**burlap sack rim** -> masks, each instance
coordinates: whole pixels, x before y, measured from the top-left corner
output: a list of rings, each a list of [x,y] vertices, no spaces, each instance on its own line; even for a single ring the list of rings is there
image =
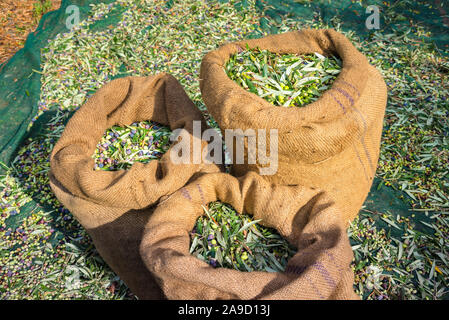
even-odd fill
[[[136,192],[137,184],[144,182],[144,177],[147,173],[161,170],[161,164],[166,163],[171,163],[170,156],[171,150],[180,142],[174,141],[161,159],[149,161],[148,163],[135,162],[128,170],[107,171],[101,170],[94,170],[94,159],[91,157],[95,150],[97,143],[108,128],[103,128],[103,133],[100,134],[93,148],[87,148],[91,141],[84,138],[82,129],[78,138],[78,144],[82,147],[77,149],[82,152],[76,155],[67,155],[66,158],[73,158],[77,160],[70,165],[79,167],[78,175],[88,174],[95,177],[108,179],[111,183],[126,176],[130,177],[130,180],[137,182],[127,187],[134,189],[132,193],[136,205],[131,209],[141,209],[153,205],[154,201],[147,203],[141,203],[138,198]],[[175,81],[180,84],[172,75],[164,72],[151,76],[130,76],[117,79],[112,81],[127,81],[128,88],[130,84],[130,78],[152,78],[153,82],[162,81]],[[82,196],[72,192],[71,187],[62,183],[51,170],[52,179],[62,188],[73,196],[99,204],[103,204],[102,202],[95,199],[84,193]],[[190,177],[196,172],[200,171],[204,166],[212,164],[202,163],[198,164],[178,164],[178,166],[187,169],[182,171],[186,177]],[[163,125],[170,125],[170,129],[184,128],[189,125],[186,121],[177,123],[177,127],[169,123],[160,123]],[[120,119],[113,125],[130,125],[134,120],[129,123],[124,123],[122,120],[126,111],[125,108],[120,111]],[[113,207],[130,208],[124,204],[122,205],[113,205]],[[201,144],[202,149],[208,144],[202,139]],[[65,145],[58,150],[58,153],[69,146]],[[193,119],[204,123],[204,118]],[[194,139],[193,134],[189,132],[190,139]],[[50,159],[54,158],[55,154],[53,150]],[[170,193],[174,192],[179,188],[174,188]],[[96,110],[91,108],[90,113]],[[71,125],[69,120],[67,126]]]
[[[159,266],[157,260],[170,261],[170,266],[176,266],[175,272],[171,271],[172,275],[182,277],[187,266],[189,273],[195,275],[195,278],[183,279],[181,281],[190,282],[201,281],[202,275],[207,274],[221,276],[225,273],[228,280],[236,275],[242,275],[246,280],[245,285],[251,286],[251,283],[255,281],[260,285],[260,276],[255,280],[251,278],[257,275],[263,276],[263,281],[268,287],[270,282],[277,278],[282,277],[289,279],[292,277],[292,273],[288,272],[288,268],[283,272],[271,272],[259,271],[245,272],[228,268],[214,268],[206,262],[199,259],[190,254],[190,233],[194,226],[197,219],[202,216],[207,216],[202,208],[195,209],[195,216],[192,220],[187,222],[181,210],[171,210],[171,214],[169,218],[159,223],[153,223],[152,219],[159,219],[158,215],[158,211],[165,211],[165,204],[170,202],[172,198],[180,198],[190,206],[195,206],[195,204],[187,200],[186,186],[161,201],[147,224],[145,233],[148,232],[148,225],[155,224],[151,227],[158,232],[157,230],[165,230],[164,224],[170,229],[170,235],[159,240],[157,243],[162,245],[155,249],[153,245],[148,247],[142,242],[140,249],[141,255],[145,256],[148,250],[155,250],[154,254],[157,258],[156,261],[146,261],[147,267],[149,263],[156,272],[164,273],[163,267]],[[275,225],[265,224],[263,218],[266,212],[263,212],[260,224],[272,228],[276,229],[283,238],[296,247],[298,247],[299,241],[301,234],[292,234],[288,235],[284,231],[290,229],[284,224],[290,217],[286,214],[278,219]],[[186,244],[181,251],[175,250],[171,248],[164,248],[163,242],[173,239],[173,234],[176,234],[176,239]],[[226,199],[221,199],[216,193],[213,197],[206,199],[202,199],[204,207],[210,202],[217,201],[227,203]],[[288,260],[293,260],[299,256],[311,254],[310,249],[300,250]],[[221,176],[225,175],[229,177],[237,179],[236,177],[225,173],[210,173],[203,177]],[[324,250],[314,257],[318,259],[327,255],[326,250]],[[305,189],[299,189],[298,198],[305,193]],[[253,172],[248,172],[245,176],[258,176]],[[233,208],[239,213],[244,212],[243,208]],[[212,285],[209,287],[218,288],[219,283],[217,286]],[[244,213],[253,217],[253,213]],[[334,224],[332,228],[336,228],[340,226]],[[192,185],[199,181],[193,181]]]
[[[203,59],[202,63],[205,66],[217,66],[218,68],[214,71],[218,74],[207,73],[204,79],[200,79],[200,88],[203,92],[203,83],[217,77],[221,80],[220,85],[223,89],[223,91],[227,91],[229,96],[238,95],[243,95],[256,102],[259,106],[256,110],[250,110],[251,106],[242,104],[238,107],[249,112],[256,111],[262,115],[251,119],[251,120],[262,119],[256,123],[259,128],[265,127],[268,124],[263,120],[265,117],[285,119],[297,118],[297,119],[291,127],[283,128],[276,128],[280,131],[289,131],[303,126],[306,122],[319,123],[331,122],[339,118],[344,117],[347,112],[352,110],[344,110],[334,98],[338,96],[342,87],[355,93],[349,96],[352,98],[351,105],[356,106],[360,96],[364,95],[367,79],[367,72],[371,72],[376,71],[365,58],[352,44],[345,36],[332,29],[324,29],[327,39],[319,39],[323,51],[331,49],[332,43],[343,46],[351,54],[355,55],[360,64],[347,66],[351,61],[345,60],[340,54],[342,50],[336,50],[337,54],[342,61],[343,65],[342,70],[333,83],[330,89],[327,90],[315,101],[302,107],[291,107],[287,108],[279,106],[275,106],[257,95],[244,89],[235,82],[229,78],[224,70],[225,65],[231,55],[236,53],[245,48],[248,43],[249,49],[254,49],[254,42],[260,39],[252,39],[244,40],[223,45],[217,49],[208,53]],[[268,36],[261,39],[267,39],[288,34],[297,34],[302,33],[315,35],[320,30],[312,29],[304,29],[297,31],[292,31],[282,34]],[[328,112],[330,106],[334,107],[338,110],[335,117],[319,118],[316,117]],[[221,60],[217,53],[222,53],[230,51],[225,60]],[[271,50],[275,53],[292,53],[281,50]],[[358,78],[362,80],[355,83],[351,83],[351,78]],[[313,53],[313,51],[297,52],[301,54]],[[261,49],[266,49],[262,46],[257,46]],[[291,122],[285,122],[286,125]]]

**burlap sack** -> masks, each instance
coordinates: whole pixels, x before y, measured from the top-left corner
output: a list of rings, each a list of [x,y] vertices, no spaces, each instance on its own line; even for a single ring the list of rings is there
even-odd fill
[[[107,129],[114,125],[129,125],[134,122],[146,120],[153,120],[174,129],[183,128],[189,132],[192,144],[196,137],[192,137],[192,120],[203,121],[202,129],[206,126],[201,114],[175,78],[166,74],[160,74],[152,77],[130,77],[114,80],[100,89],[73,115],[51,154],[50,184],[56,196],[72,213],[87,230],[101,256],[140,299],[156,299],[164,297],[143,264],[138,250],[145,224],[154,209],[151,206],[157,203],[159,199],[174,192],[187,183],[190,179],[203,172],[216,172],[220,170],[215,164],[175,164],[170,161],[170,148],[159,161],[155,160],[145,164],[135,162],[129,170],[109,171],[95,171],[92,156],[100,139]],[[203,148],[208,144],[202,141]]]
[[[323,192],[306,187],[273,185],[255,173],[250,172],[243,177],[236,178],[224,173],[213,173],[204,175],[167,198],[160,203],[148,222],[141,245],[141,254],[146,265],[156,278],[167,298],[172,299],[359,299],[353,290],[354,275],[350,266],[353,255],[344,225],[332,200]],[[277,229],[281,235],[298,248],[298,252],[290,259],[285,272],[281,273],[255,272],[242,272],[225,268],[213,268],[208,264],[189,254],[190,240],[189,233],[193,228],[198,217],[204,214],[202,206],[217,200],[230,204],[239,212],[245,212],[253,215],[255,219],[262,219],[261,224]]]
[[[386,86],[381,75],[351,43],[345,36],[333,30],[301,30],[257,39],[242,41],[224,45],[204,57],[201,65],[200,86],[204,103],[219,125],[223,133],[225,129],[256,129],[278,129],[278,169],[276,174],[263,176],[270,181],[282,184],[299,184],[324,190],[332,197],[341,208],[345,222],[351,220],[356,216],[368,193],[375,173],[379,154],[380,141],[387,96]],[[258,48],[281,54],[286,53],[303,54],[317,52],[324,55],[335,54],[343,60],[342,70],[331,88],[322,94],[318,100],[304,107],[285,108],[272,105],[263,99],[239,86],[226,75],[224,66],[231,55],[245,49],[247,44],[250,48]],[[248,170],[258,172],[262,164],[247,164],[247,142],[245,142],[245,164],[233,164],[233,173],[238,176],[245,174]]]

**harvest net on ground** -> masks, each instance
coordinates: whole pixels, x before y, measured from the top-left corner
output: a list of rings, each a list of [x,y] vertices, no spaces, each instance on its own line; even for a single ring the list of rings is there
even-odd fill
[[[332,27],[345,34],[383,75],[388,86],[389,96],[382,140],[379,164],[372,190],[358,217],[348,231],[354,253],[355,290],[364,299],[442,299],[448,297],[449,255],[449,181],[447,169],[449,161],[448,127],[449,105],[447,28],[444,18],[442,1],[427,2],[421,1],[371,1],[382,8],[380,30],[365,29],[366,4],[354,1],[232,1],[228,2],[192,0],[182,1],[153,1],[120,0],[116,1],[63,1],[61,9],[45,15],[35,33],[31,33],[24,48],[7,63],[0,66],[0,115],[2,176],[0,180],[0,240],[0,296],[5,299],[24,298],[83,298],[114,299],[133,298],[132,294],[97,254],[88,235],[51,193],[48,179],[49,155],[70,117],[98,88],[115,78],[130,75],[146,76],[159,72],[169,72],[181,82],[188,94],[213,126],[214,122],[204,109],[198,84],[199,65],[204,54],[227,42],[308,27],[317,28]],[[80,12],[81,23],[70,31],[66,27],[68,5],[76,5]]]

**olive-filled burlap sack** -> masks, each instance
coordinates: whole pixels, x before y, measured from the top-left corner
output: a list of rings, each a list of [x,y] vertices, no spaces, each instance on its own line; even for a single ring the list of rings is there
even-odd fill
[[[278,171],[272,175],[263,175],[269,181],[282,184],[299,184],[324,190],[333,198],[341,208],[345,223],[356,216],[370,189],[377,166],[382,128],[387,96],[386,86],[381,75],[351,43],[345,36],[333,30],[301,30],[223,45],[205,56],[201,64],[200,85],[203,101],[223,132],[227,129],[254,129],[257,135],[257,129],[266,129],[267,151],[270,145],[269,129],[278,129]],[[247,44],[250,49],[258,48],[281,54],[304,54],[316,52],[326,56],[336,55],[343,61],[342,70],[330,89],[324,92],[318,100],[303,107],[292,107],[288,108],[275,106],[241,87],[227,76],[224,67],[230,56],[246,48]],[[235,158],[232,170],[235,175],[240,176],[249,171],[256,171],[269,165],[261,163],[248,164],[248,144],[245,140],[245,164],[236,164]]]
[[[159,161],[155,160],[145,163],[134,163],[129,170],[108,171],[94,170],[94,162],[93,155],[97,144],[107,129],[115,125],[126,125],[145,120],[152,120],[174,129],[183,128],[188,132],[193,144],[192,121],[202,121],[202,128],[206,128],[202,115],[189,98],[177,80],[169,74],[161,74],[150,77],[129,77],[113,80],[97,91],[73,116],[70,120],[51,154],[50,186],[60,201],[86,229],[92,238],[96,249],[108,264],[140,299],[154,299],[163,298],[161,291],[154,282],[150,273],[145,267],[139,254],[139,247],[144,226],[154,209],[154,205],[162,198],[176,191],[197,175],[206,172],[216,172],[220,170],[216,165],[207,163],[193,164],[174,164],[170,158],[170,150],[179,142],[175,142]],[[208,144],[202,141],[203,148]]]
[[[271,184],[254,172],[249,172],[246,176],[237,178],[225,173],[217,173],[205,174],[162,201],[148,221],[141,245],[141,254],[146,265],[154,275],[168,299],[360,299],[353,290],[354,275],[350,266],[353,255],[347,234],[339,212],[333,201],[323,192],[306,187],[296,186],[282,186]],[[284,273],[256,272],[245,272],[224,268],[214,268],[207,263],[189,254],[190,242],[189,233],[193,228],[198,217],[204,214],[203,206],[217,199],[232,206],[240,213],[253,214],[254,219],[262,219],[261,224],[278,230],[280,234],[299,250],[289,261]]]

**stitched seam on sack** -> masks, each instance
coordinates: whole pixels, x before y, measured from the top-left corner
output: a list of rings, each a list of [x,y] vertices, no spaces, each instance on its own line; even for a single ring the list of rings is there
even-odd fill
[[[325,298],[321,293],[321,292],[310,277],[309,275],[305,274],[304,273],[304,278],[308,281],[315,290],[318,295],[319,295],[322,300],[326,299]]]
[[[370,154],[366,147],[366,146],[363,140],[364,138],[365,133],[367,129],[366,122],[363,116],[357,108],[353,108],[359,113],[359,115],[364,124],[365,128],[364,134],[361,140],[365,152],[368,159],[369,164],[371,169],[374,174],[375,171]],[[359,98],[361,95],[361,93],[355,86],[348,82],[344,80],[341,80],[342,83],[354,89]],[[363,89],[364,92],[368,86],[367,84]],[[377,71],[377,69],[371,66],[370,67],[376,71]]]
[[[360,139],[366,155],[372,172],[374,172],[373,163],[372,165],[371,157],[367,148],[364,140],[366,135],[367,127],[366,121],[362,113],[357,108],[353,107],[352,109],[356,111],[360,117],[363,123],[364,127],[364,131],[363,131],[361,139]]]
[[[320,273],[323,277],[333,289],[336,287],[336,284],[329,273],[320,262],[316,262],[312,264],[312,267],[319,271]]]
[[[335,97],[333,93],[329,91],[329,93],[333,99],[337,102],[342,109],[344,114],[346,114],[346,109],[342,103]]]
[[[358,151],[354,143],[353,145],[354,150],[356,153],[356,155],[359,161],[362,166],[364,173],[365,177],[369,182],[369,178],[366,172],[366,168],[365,167]]]
[[[181,194],[187,199],[190,201],[192,201],[192,199],[188,191],[185,187],[184,187],[180,189]]]
[[[361,94],[360,93],[358,89],[354,86],[348,82],[344,80],[341,80],[341,82],[354,89],[354,90],[357,94],[359,98]]]
[[[367,130],[367,126],[366,121],[363,115],[354,105],[354,101],[347,91],[344,90],[339,88],[336,88],[338,92],[342,94],[350,101],[351,105],[351,109],[357,112],[363,125],[363,130],[362,135],[360,140],[363,147],[366,155],[372,172],[374,172],[373,164],[372,163],[370,154],[367,148],[364,140],[366,135]]]
[[[206,205],[204,196],[203,191],[200,185],[198,184],[195,185],[197,186],[201,199],[203,205]]]
[[[354,100],[350,94],[345,90],[337,87],[336,90],[342,94],[349,100],[351,105],[349,106],[353,107],[354,105]]]

